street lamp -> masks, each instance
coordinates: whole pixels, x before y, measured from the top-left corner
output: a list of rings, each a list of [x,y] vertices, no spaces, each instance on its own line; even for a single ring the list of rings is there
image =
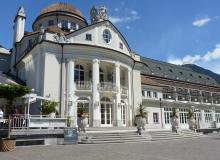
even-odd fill
[[[30,94],[29,92],[28,101],[28,117],[29,119],[30,106],[30,102],[31,94],[36,90],[32,88],[31,91],[32,92]]]

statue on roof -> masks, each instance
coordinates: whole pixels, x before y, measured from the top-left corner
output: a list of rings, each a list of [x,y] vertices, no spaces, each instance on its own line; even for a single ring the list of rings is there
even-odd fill
[[[102,21],[107,20],[107,10],[105,6],[98,8],[95,6],[93,6],[90,12],[91,19],[91,23],[94,23]]]

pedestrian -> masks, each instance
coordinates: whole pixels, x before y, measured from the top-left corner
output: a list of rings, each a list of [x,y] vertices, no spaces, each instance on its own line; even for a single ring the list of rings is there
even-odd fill
[[[3,117],[4,119],[4,113],[0,107],[0,128],[4,127],[3,126],[3,121],[4,123]]]

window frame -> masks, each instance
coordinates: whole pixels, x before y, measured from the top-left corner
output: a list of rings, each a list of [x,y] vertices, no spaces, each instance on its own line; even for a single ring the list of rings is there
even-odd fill
[[[48,26],[54,26],[54,20],[48,20]],[[51,24],[51,22],[52,22],[52,23]]]
[[[108,45],[110,43],[112,39],[112,35],[109,29],[104,29],[103,34],[103,39]]]
[[[88,33],[86,33],[86,37],[85,40],[90,41],[92,41],[92,34]]]
[[[155,124],[159,124],[159,113],[157,112],[153,112],[153,123]]]

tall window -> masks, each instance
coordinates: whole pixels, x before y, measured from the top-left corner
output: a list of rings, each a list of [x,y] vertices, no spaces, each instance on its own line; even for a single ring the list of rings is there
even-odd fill
[[[154,124],[158,124],[159,122],[159,114],[154,112],[153,115],[153,120]]]
[[[151,91],[147,91],[147,97],[151,97]]]
[[[80,81],[84,81],[84,67],[81,65],[76,65],[75,67],[74,76],[74,80],[75,82]]]
[[[103,32],[103,38],[106,43],[109,43],[110,42],[112,37],[110,31],[107,29],[106,28]]]
[[[142,90],[142,96],[145,96],[145,90]]]
[[[170,119],[172,112],[172,108],[165,107],[164,110],[165,124],[170,124],[170,120],[172,119]]]
[[[220,110],[216,110],[215,112],[216,122],[219,123],[220,123]]]
[[[62,22],[62,29],[68,29],[68,21],[66,20],[62,20],[61,24]]]
[[[194,110],[194,117],[196,121],[197,122],[201,120],[201,115],[200,110]]]
[[[53,20],[49,20],[48,22],[48,26],[53,26],[54,25],[54,21]]]
[[[158,98],[157,92],[153,92],[154,98]]]
[[[70,29],[75,30],[76,30],[76,23],[72,22],[70,24]]]
[[[188,109],[184,108],[180,108],[179,112],[180,120],[181,125],[182,124],[186,124],[187,123],[188,113]]]
[[[204,115],[205,113],[205,122],[207,123],[212,122],[212,111],[210,110],[205,110]]]
[[[100,68],[99,70],[100,82],[104,82],[104,73],[102,69]]]

